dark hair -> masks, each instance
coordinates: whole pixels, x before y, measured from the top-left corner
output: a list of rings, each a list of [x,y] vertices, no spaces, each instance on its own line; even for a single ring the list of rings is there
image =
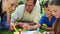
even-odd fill
[[[34,6],[36,4],[37,0],[34,0]]]
[[[54,30],[55,34],[60,34],[60,19],[58,19],[60,18],[56,19],[54,27]]]
[[[55,5],[60,6],[60,0],[53,0],[48,4],[53,5]]]
[[[37,0],[32,0],[35,6]],[[26,0],[29,1],[31,0]]]
[[[43,7],[46,7],[47,9],[49,1],[47,1],[43,3]]]

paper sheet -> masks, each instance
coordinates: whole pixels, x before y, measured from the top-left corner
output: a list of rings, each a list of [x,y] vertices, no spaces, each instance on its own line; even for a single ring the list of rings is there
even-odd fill
[[[21,32],[21,34],[34,34],[32,33],[37,31],[29,31],[27,32]],[[14,34],[19,34],[19,32],[14,32]]]

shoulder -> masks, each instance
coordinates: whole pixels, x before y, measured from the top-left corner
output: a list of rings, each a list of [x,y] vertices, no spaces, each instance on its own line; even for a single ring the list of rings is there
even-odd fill
[[[25,5],[24,4],[22,5],[17,5],[19,6],[15,9],[24,9]]]
[[[46,18],[46,14],[43,14],[42,17],[45,18]]]
[[[40,19],[40,20],[43,19],[41,20],[46,20],[46,18],[47,18],[45,14],[43,14]]]
[[[22,5],[18,5],[18,7],[16,7],[16,10],[14,12],[20,13],[24,11],[25,5],[24,4]]]
[[[41,11],[40,7],[41,6],[36,4],[33,9],[33,11],[41,12],[39,11]]]

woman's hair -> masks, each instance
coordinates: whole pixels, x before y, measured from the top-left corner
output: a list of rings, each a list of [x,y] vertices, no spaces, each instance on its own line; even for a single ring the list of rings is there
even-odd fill
[[[56,19],[54,27],[54,30],[55,34],[60,34],[60,19],[58,19],[60,18]]]
[[[34,4],[36,4],[37,0],[34,0]]]
[[[60,0],[52,0],[52,1],[48,3],[51,5],[55,5],[60,6]]]

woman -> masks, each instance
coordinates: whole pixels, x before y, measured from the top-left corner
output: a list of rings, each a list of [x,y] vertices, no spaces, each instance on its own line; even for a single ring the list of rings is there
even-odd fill
[[[2,27],[3,25],[4,29],[8,29],[10,24],[10,14],[12,10],[14,10],[17,4],[18,0],[2,0]]]

